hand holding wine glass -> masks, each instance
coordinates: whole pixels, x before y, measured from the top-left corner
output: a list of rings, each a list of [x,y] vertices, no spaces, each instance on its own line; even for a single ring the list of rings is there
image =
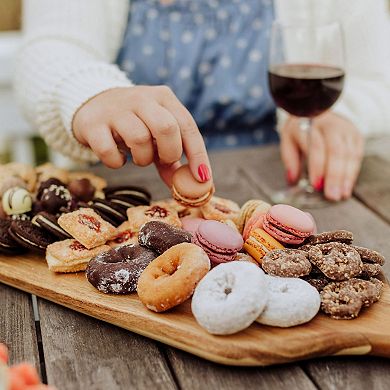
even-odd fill
[[[325,112],[336,102],[340,95],[344,84],[344,52],[342,31],[340,25],[336,22],[319,25],[315,25],[310,21],[300,20],[295,23],[287,24],[275,22],[273,26],[270,49],[269,83],[271,93],[278,107],[282,108],[294,117],[295,139],[282,134],[282,148],[285,160],[288,152],[299,161],[290,173],[290,182],[299,177],[300,157],[290,141],[305,140],[300,142],[303,146],[301,151],[313,152],[309,159],[309,168],[317,165],[322,165],[321,169],[314,169],[314,173],[320,177],[311,177],[311,181],[303,177],[297,186],[273,195],[273,201],[293,204],[302,207],[315,207],[324,204],[324,200],[309,183],[316,185],[316,190],[321,189],[323,180],[320,174],[327,170],[330,178],[334,176],[333,182],[344,180],[346,170],[356,170],[356,163],[353,167],[339,166],[343,164],[327,164],[323,158],[320,145],[317,151],[313,148],[317,128],[312,132],[313,120],[318,123],[324,120],[318,116]],[[342,184],[344,190],[339,192],[348,193],[352,183],[346,182]],[[335,163],[344,157],[335,155]],[[342,198],[333,191],[335,200]],[[334,186],[331,179],[325,186]],[[335,134],[334,130],[325,136],[329,139],[329,134]],[[334,149],[337,154],[339,150]],[[340,118],[339,122],[344,120]]]

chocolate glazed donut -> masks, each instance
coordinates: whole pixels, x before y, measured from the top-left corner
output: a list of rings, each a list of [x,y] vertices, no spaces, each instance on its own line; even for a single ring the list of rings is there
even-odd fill
[[[96,288],[103,293],[120,294],[128,294],[136,291],[138,280],[141,274],[148,264],[155,259],[157,255],[152,250],[136,245],[124,245],[117,248],[100,254],[92,259],[89,263],[86,270],[86,276],[89,282]]]

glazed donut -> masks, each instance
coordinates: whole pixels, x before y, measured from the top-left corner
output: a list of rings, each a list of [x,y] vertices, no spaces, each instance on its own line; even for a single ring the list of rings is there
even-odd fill
[[[134,292],[140,275],[150,262],[155,259],[157,255],[152,250],[136,245],[133,244],[129,245],[124,245],[100,254],[90,260],[86,270],[86,276],[89,282],[96,288],[103,293],[121,294],[128,294]]]
[[[162,312],[180,304],[186,300],[192,295],[195,288],[198,283],[210,269],[210,261],[204,250],[194,244],[188,243],[181,243],[170,248],[148,265],[139,279],[137,289],[138,295],[141,301],[147,308],[156,312]]]
[[[232,334],[246,328],[253,323],[265,307],[268,299],[267,284],[263,271],[257,266],[248,262],[240,261],[233,261],[228,263],[223,263],[217,266],[204,277],[195,290],[192,302],[192,312],[200,326],[206,329],[209,333],[223,335]]]

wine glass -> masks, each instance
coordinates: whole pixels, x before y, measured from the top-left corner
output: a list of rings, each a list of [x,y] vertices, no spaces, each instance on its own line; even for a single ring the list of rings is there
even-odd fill
[[[344,45],[343,34],[340,24],[336,22],[321,24],[316,24],[309,20],[301,19],[291,23],[275,21],[272,27],[270,47],[268,79],[271,94],[277,106],[292,115],[300,118],[300,128],[308,144],[308,151],[310,150],[312,119],[330,108],[337,100],[341,94],[344,83]],[[271,197],[273,202],[291,204],[297,207],[308,208],[320,207],[327,204],[322,194],[314,190],[308,179],[307,168],[307,163],[304,162],[300,181],[296,186],[274,193]]]

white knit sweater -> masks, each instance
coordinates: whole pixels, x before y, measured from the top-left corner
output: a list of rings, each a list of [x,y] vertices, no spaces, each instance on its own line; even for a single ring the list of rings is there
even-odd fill
[[[74,114],[81,105],[97,94],[114,87],[132,86],[131,82],[117,66],[112,64],[120,47],[128,18],[130,0],[24,0],[23,27],[25,38],[17,63],[15,85],[19,102],[28,119],[52,148],[75,159],[93,161],[97,158],[90,150],[79,144],[73,136],[71,126]],[[275,0],[276,16],[281,19],[289,19],[305,13],[315,20],[322,18],[339,19],[343,23],[347,51],[346,84],[343,94],[332,110],[350,119],[367,135],[390,131],[390,28],[385,0]]]

